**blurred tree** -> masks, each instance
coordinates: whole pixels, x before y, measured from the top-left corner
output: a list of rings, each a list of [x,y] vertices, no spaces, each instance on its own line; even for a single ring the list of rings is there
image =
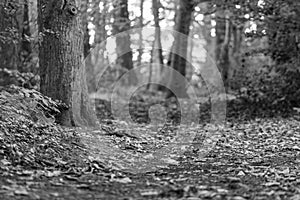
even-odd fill
[[[33,46],[32,48],[33,43],[32,42],[32,34],[30,26],[30,14],[29,9],[30,3],[28,0],[24,0],[24,6],[23,23],[22,38],[21,47],[19,55],[22,62],[22,66],[19,70],[23,72],[29,72],[33,70],[32,65],[34,65],[34,64],[32,60]]]
[[[131,47],[131,43],[130,36],[128,32],[130,29],[130,24],[128,8],[128,1],[126,0],[114,0],[113,3],[114,10],[113,11],[113,20],[114,18],[113,27],[113,33],[116,37],[116,47],[117,59],[116,64],[128,70],[134,69],[133,68],[133,56]],[[132,85],[133,85],[137,82],[137,78],[135,74],[130,72],[130,76],[128,81],[127,79],[127,84]]]
[[[96,45],[101,43],[105,41],[107,38],[107,31],[105,27],[108,25],[109,25],[110,20],[110,16],[108,14],[109,5],[108,1],[104,0],[93,0],[92,2],[92,6],[93,10],[91,14],[91,15],[93,19],[93,24],[95,27],[95,40],[94,42]]]
[[[117,63],[121,65],[123,67],[129,70],[133,68],[132,57],[132,52],[130,46],[131,43],[129,34],[127,32],[130,28],[130,24],[128,8],[128,4],[127,0],[114,0],[113,4],[114,8],[113,14],[114,18],[113,29],[113,34],[119,34],[116,40],[117,51],[118,55],[118,59]],[[126,53],[122,55],[121,54],[121,53]]]
[[[153,9],[152,7],[154,19],[155,30],[155,34],[154,47],[152,51],[153,51],[153,61],[157,63],[162,65],[163,63],[162,47],[161,40],[161,30],[159,20],[160,22],[159,15],[159,8],[161,7],[160,4],[159,0],[152,0]]]
[[[142,32],[144,25],[144,0],[140,0],[140,11],[141,13],[139,19],[139,29],[140,27],[139,34],[139,45],[138,54],[137,63],[139,67],[142,63],[143,47],[143,32]]]
[[[160,85],[157,86],[159,91],[166,92],[168,92],[168,88],[166,87],[165,87],[168,83],[168,79],[166,78],[170,75],[166,73],[168,72],[164,72],[163,70],[160,80]],[[173,21],[175,25],[176,23],[177,18],[179,3],[181,1],[174,1],[173,4],[172,8],[168,8],[174,12],[174,19],[172,19],[172,23]],[[172,43],[171,49],[168,55],[167,56],[167,66],[171,67],[172,55],[173,55],[172,51],[174,47],[175,42]],[[169,93],[170,96],[173,93]],[[165,7],[164,9],[166,9]]]
[[[25,3],[24,0],[8,0],[0,2],[0,68],[17,69],[21,67],[22,63],[20,55],[20,52],[22,45],[23,21],[24,19],[24,7]]]
[[[106,59],[105,54],[106,44],[106,40],[108,36],[108,30],[105,28],[110,25],[110,16],[108,12],[109,6],[109,2],[105,0],[93,0],[89,2],[89,6],[90,10],[88,13],[88,24],[91,25],[91,30],[88,31],[95,34],[93,36],[94,40],[89,41],[92,48],[92,52],[86,59],[87,77],[89,92],[94,92],[98,89],[97,76],[105,64]],[[98,66],[101,65],[101,67]]]
[[[39,57],[40,61],[40,74],[41,80],[40,87],[42,93],[56,100],[60,100],[66,104],[69,108],[62,110],[60,116],[57,116],[57,121],[63,125],[70,126],[92,126],[96,125],[96,118],[90,106],[87,92],[87,88],[85,72],[85,66],[83,62],[83,35],[80,12],[81,5],[79,0],[66,1],[60,0],[39,0],[38,5],[39,19],[38,17],[39,30],[41,37],[40,53]]]
[[[269,49],[272,57],[278,64],[287,63],[295,63],[299,61],[300,55],[300,50],[299,46],[300,42],[300,23],[299,19],[300,15],[300,1],[282,0],[277,1],[273,0],[267,0],[264,5],[264,9],[262,10],[266,16],[264,21],[266,25],[266,32],[269,39]]]
[[[242,64],[241,59],[242,61],[243,48],[242,50],[244,35],[246,34],[243,34],[244,25],[242,24],[232,24],[232,34],[231,39],[232,37],[232,44],[230,49],[229,47],[229,52],[230,58],[229,56],[230,62],[230,67],[228,70],[228,85],[229,89],[235,89],[239,88],[237,87],[235,79],[237,79],[240,77],[236,77],[238,74],[239,69],[242,68]]]
[[[174,53],[171,53],[168,63],[175,71],[172,73],[167,85],[170,90],[167,91],[166,98],[171,97],[174,93],[180,96],[176,97],[187,97],[186,84],[185,75],[186,77],[187,56],[188,38],[190,31],[191,24],[193,19],[192,14],[194,11],[194,9],[198,4],[206,2],[215,2],[212,0],[194,0],[190,1],[180,0],[179,3],[179,9],[177,9],[175,16],[175,31],[174,42],[172,48]]]
[[[231,30],[232,28],[230,20],[229,11],[225,10],[218,10],[216,13],[216,54],[215,52],[216,58],[216,62],[223,79],[224,85],[227,89],[228,83],[228,73],[230,65],[230,61],[229,56],[230,58],[229,51],[229,47],[231,40]]]
[[[154,18],[154,23],[155,29],[153,45],[152,46],[151,57],[149,78],[149,82],[154,81],[158,81],[160,78],[162,72],[163,58],[162,50],[161,37],[160,19],[159,16],[159,8],[161,8],[161,5],[159,0],[152,0],[152,11]],[[159,85],[155,84],[155,85],[152,84],[150,88],[152,90],[156,90],[160,88]]]
[[[175,53],[172,54],[171,67],[177,71],[173,71],[173,72],[168,83],[168,88],[171,89],[167,91],[166,98],[171,97],[174,93],[180,96],[176,97],[187,97],[185,81],[183,81],[183,77],[185,77],[186,71],[186,58],[187,54],[188,38],[190,30],[190,26],[192,21],[192,14],[194,10],[195,5],[193,1],[180,0],[178,12],[176,15],[176,19],[175,30],[176,31],[175,36],[174,44],[173,48]]]

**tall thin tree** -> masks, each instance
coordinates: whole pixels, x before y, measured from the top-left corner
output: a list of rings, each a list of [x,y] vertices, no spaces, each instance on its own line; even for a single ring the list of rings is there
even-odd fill
[[[138,66],[140,66],[142,62],[143,48],[143,34],[144,18],[144,0],[140,0],[140,14],[141,12],[139,19],[139,43],[138,56],[137,60]]]
[[[153,6],[153,13],[155,25],[155,39],[154,44],[153,55],[155,58],[153,59],[160,64],[163,64],[162,46],[161,41],[161,32],[159,14],[160,3],[159,0],[152,0]]]

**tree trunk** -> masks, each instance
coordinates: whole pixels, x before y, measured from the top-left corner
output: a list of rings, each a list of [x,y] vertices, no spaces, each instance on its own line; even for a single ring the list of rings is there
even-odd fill
[[[116,35],[116,49],[117,57],[116,64],[128,70],[134,69],[133,68],[133,56],[132,51],[130,46],[131,44],[130,36],[127,31],[130,29],[130,24],[128,8],[128,1],[126,0],[116,0],[114,1],[113,2],[114,9],[113,16],[114,14],[113,30],[113,34]],[[136,84],[137,80],[137,78],[135,74],[134,73],[130,73],[130,77],[129,78],[125,84],[132,85]]]
[[[231,23],[229,18],[228,11],[217,11],[216,15],[217,19],[216,30],[216,57],[217,65],[222,75],[223,80],[225,88],[229,87],[228,86],[228,73],[230,65],[229,51],[229,47],[231,38]]]
[[[139,29],[140,27],[139,34],[139,42],[138,57],[137,62],[139,67],[142,63],[143,47],[143,35],[142,31],[144,24],[143,22],[144,18],[144,0],[140,0],[140,10],[141,14],[139,18]]]
[[[234,90],[239,88],[235,81],[233,81],[235,77],[236,72],[238,71],[241,65],[240,58],[241,60],[241,48],[243,36],[243,26],[241,25],[234,25],[232,28],[232,32],[233,48],[230,48],[230,65],[231,65],[228,78],[230,81],[230,85],[231,89],[235,89]]]
[[[162,46],[161,41],[161,30],[159,22],[159,2],[158,0],[154,0],[152,1],[153,5],[153,13],[155,25],[155,39],[153,53],[154,58],[154,62],[156,62],[160,64],[163,64]]]
[[[179,12],[178,8],[179,6],[180,1],[178,0],[176,1],[175,1],[174,5],[174,9],[175,13],[174,20],[175,26],[177,22],[177,16]],[[175,41],[174,41],[171,47],[171,51],[168,56],[167,65],[170,66],[171,66],[172,58],[172,51],[174,47]]]
[[[95,43],[96,45],[101,43],[105,41],[107,39],[107,35],[105,27],[107,25],[107,21],[109,2],[106,0],[97,0],[93,6],[97,8],[94,13],[93,18],[93,23],[95,26]],[[102,11],[99,6],[100,3],[102,3],[103,7]]]
[[[186,61],[188,42],[188,38],[190,30],[190,26],[192,21],[192,14],[195,6],[191,1],[180,0],[180,5],[177,16],[176,21],[175,31],[181,34],[175,34],[174,50],[176,52],[172,54],[171,67],[176,70],[179,74],[173,71],[171,78],[168,84],[168,88],[172,90],[167,92],[167,98],[173,95],[172,92],[179,96],[176,97],[184,98],[188,96],[187,95],[185,80],[183,80],[186,74]],[[182,58],[180,55],[186,56]]]
[[[40,74],[41,80],[40,85],[42,93],[56,100],[60,100],[69,107],[60,113],[56,120],[63,125],[68,126],[96,126],[96,118],[89,101],[88,97],[85,70],[85,66],[83,62],[83,33],[81,24],[80,7],[80,0],[38,0],[38,6],[39,16],[38,20],[40,33],[43,37],[41,42],[39,58],[40,60]]]
[[[95,33],[95,37],[93,47],[93,51],[94,51],[91,55],[87,57],[86,61],[87,67],[87,74],[88,86],[89,92],[96,92],[98,88],[99,84],[97,80],[97,76],[101,70],[103,68],[99,67],[99,63],[103,66],[107,64],[104,64],[106,60],[105,56],[105,52],[107,35],[105,27],[108,24],[107,19],[109,15],[108,14],[109,2],[106,0],[95,0],[91,3],[90,7],[93,8],[93,12],[91,12],[91,16],[92,22],[95,27],[94,29]],[[98,51],[96,49],[102,49]],[[98,5],[102,5],[101,7]]]
[[[161,37],[161,30],[159,22],[159,4],[160,4],[159,0],[152,0],[152,7],[154,19],[155,27],[155,35],[153,44],[152,48],[151,57],[151,63],[150,61],[151,68],[152,74],[151,72],[152,77],[151,80],[156,82],[160,80],[161,79],[163,60],[162,50]],[[159,85],[154,84],[156,85],[151,85],[150,89],[154,91],[154,90],[158,90],[162,87],[159,87]]]
[[[129,70],[133,68],[132,55],[131,47],[130,46],[131,42],[130,41],[130,37],[128,33],[120,34],[118,33],[121,33],[129,30],[130,29],[130,25],[128,8],[128,4],[127,0],[115,0],[113,4],[115,10],[114,11],[113,35],[114,34],[119,34],[116,40],[117,50],[117,64]],[[125,54],[121,54],[125,52]]]
[[[84,57],[86,58],[89,54],[91,47],[89,41],[90,40],[88,24],[89,20],[88,19],[88,11],[87,13],[89,6],[89,1],[87,0],[83,3],[82,4],[81,10],[82,14],[82,26],[84,33]]]
[[[162,69],[162,75],[160,81],[160,85],[158,85],[158,90],[164,92],[168,92],[168,88],[166,86],[168,82],[169,81],[165,78],[168,76],[167,72],[164,72]],[[172,58],[172,51],[174,47],[174,43],[176,42],[173,42],[170,52],[168,55],[167,62],[167,66],[169,67],[171,66]],[[174,10],[175,14],[174,21],[176,25],[177,16],[178,12],[178,8],[179,2],[178,0],[174,2]]]
[[[30,26],[30,19],[29,4],[28,0],[24,0],[24,5],[23,24],[22,38],[20,54],[19,55],[22,62],[22,68],[20,68],[20,71],[25,72],[31,72],[33,71],[32,54],[33,53],[32,48],[32,43],[30,38],[32,37]]]
[[[4,2],[0,2],[0,68],[5,68],[9,69],[14,70],[18,69],[21,65],[20,52],[22,40],[23,23],[24,15],[24,0],[8,0]]]

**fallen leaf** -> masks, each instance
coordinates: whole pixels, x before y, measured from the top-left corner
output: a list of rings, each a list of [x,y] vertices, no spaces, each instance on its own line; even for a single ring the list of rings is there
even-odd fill
[[[21,187],[17,189],[13,192],[17,195],[22,195],[26,196],[30,194],[29,193],[24,187]]]
[[[121,179],[116,178],[118,179],[114,178],[113,177],[112,181],[120,183],[125,183],[123,184],[130,183],[133,181],[129,178],[127,177],[125,178],[119,178]]]
[[[280,186],[280,183],[278,182],[268,182],[264,184],[265,186],[269,187],[276,186]]]
[[[236,175],[239,176],[245,176],[246,174],[242,171],[241,171]]]
[[[151,189],[147,190],[140,191],[140,194],[143,196],[156,196],[160,193],[156,190]]]

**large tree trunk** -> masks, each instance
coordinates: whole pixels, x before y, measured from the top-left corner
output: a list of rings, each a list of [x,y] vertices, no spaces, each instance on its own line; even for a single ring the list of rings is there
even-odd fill
[[[83,62],[83,32],[81,27],[80,4],[81,1],[77,0],[38,0],[39,20],[39,29],[40,33],[43,37],[41,42],[39,60],[40,58],[40,73],[41,81],[40,85],[42,93],[56,100],[60,100],[68,106],[68,109],[63,110],[60,116],[57,117],[57,121],[63,125],[68,126],[92,126],[96,125],[96,118],[91,106],[88,98],[85,71],[85,66]]]
[[[190,26],[192,21],[192,15],[194,8],[195,4],[192,2],[184,0],[180,0],[180,5],[177,16],[176,21],[175,31],[181,34],[175,34],[174,51],[172,55],[171,63],[171,67],[180,73],[173,72],[171,75],[171,78],[168,84],[168,88],[172,90],[167,92],[167,98],[173,95],[171,91],[173,91],[178,97],[182,98],[187,97],[186,86],[184,78],[186,74],[186,62],[188,42],[188,38],[190,30]]]
[[[22,64],[20,57],[20,52],[22,40],[23,23],[24,17],[24,0],[8,0],[0,3],[0,68],[14,69],[18,69]]]

